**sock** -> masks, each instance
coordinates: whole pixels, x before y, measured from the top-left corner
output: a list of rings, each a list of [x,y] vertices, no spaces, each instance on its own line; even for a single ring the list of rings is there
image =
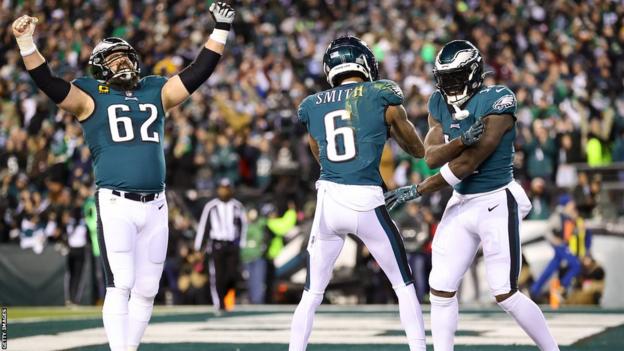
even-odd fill
[[[516,292],[515,294],[503,301],[498,303],[501,308],[514,318],[514,319],[536,344],[542,351],[558,351],[559,349],[547,325],[544,315],[536,304],[526,296],[520,292]]]
[[[323,294],[313,293],[308,291],[304,291],[300,302],[296,309],[292,320],[289,347],[289,351],[305,351],[312,328],[315,312],[318,307],[321,303],[323,299]]]
[[[128,325],[128,304],[129,290],[118,288],[110,287],[107,288],[102,311],[103,321],[109,344],[111,351],[126,351],[126,345]]]
[[[136,349],[140,343],[151,316],[153,308],[154,297],[148,298],[132,291],[128,307],[128,331],[127,346],[130,348],[134,347]]]
[[[410,351],[426,351],[425,333],[423,317],[421,307],[416,295],[414,284],[409,284],[394,289],[398,298],[400,315],[400,319],[407,336],[410,349]]]
[[[434,349],[436,351],[453,351],[454,347],[454,336],[457,329],[458,321],[458,301],[456,295],[451,298],[442,297],[431,294],[430,296],[431,308],[431,326]]]

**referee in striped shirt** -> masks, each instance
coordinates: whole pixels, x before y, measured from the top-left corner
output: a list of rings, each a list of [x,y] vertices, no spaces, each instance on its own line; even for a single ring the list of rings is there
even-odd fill
[[[216,198],[210,201],[205,205],[200,219],[194,247],[196,251],[206,252],[211,297],[214,305],[220,310],[225,310],[224,299],[228,291],[235,288],[239,275],[239,266],[240,248],[244,245],[247,228],[246,212],[244,206],[237,200],[233,198],[233,190],[229,180],[225,178],[219,181]]]

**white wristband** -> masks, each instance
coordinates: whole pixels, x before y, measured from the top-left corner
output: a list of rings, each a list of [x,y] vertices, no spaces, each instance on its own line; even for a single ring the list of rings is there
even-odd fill
[[[209,38],[215,41],[224,45],[226,43],[229,32],[229,31],[221,29],[214,29]]]
[[[441,166],[440,173],[445,180],[449,185],[454,186],[461,182],[461,178],[460,180],[452,171],[449,166],[449,163],[445,163],[442,167]]]
[[[37,52],[37,48],[34,42],[33,37],[32,35],[23,35],[21,36],[16,38],[17,43],[20,50],[20,53],[22,57],[27,56],[33,54],[36,50]]]

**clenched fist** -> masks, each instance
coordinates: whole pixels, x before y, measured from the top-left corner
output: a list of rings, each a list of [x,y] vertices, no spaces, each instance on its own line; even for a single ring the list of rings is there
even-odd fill
[[[14,36],[17,37],[32,35],[34,33],[35,27],[39,20],[35,17],[32,17],[27,15],[23,15],[14,21],[12,27]]]
[[[12,26],[13,34],[15,35],[17,43],[20,49],[20,54],[23,56],[27,56],[32,54],[37,51],[33,38],[33,34],[35,29],[36,24],[39,20],[35,17],[32,17],[27,15],[23,15],[14,21]]]

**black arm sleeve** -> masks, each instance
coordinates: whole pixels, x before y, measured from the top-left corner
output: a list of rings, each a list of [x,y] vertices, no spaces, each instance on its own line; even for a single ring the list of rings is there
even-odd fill
[[[38,88],[42,90],[49,98],[57,104],[61,103],[68,95],[71,88],[71,84],[63,79],[52,75],[52,73],[46,61],[44,63],[33,69],[28,71]]]
[[[208,79],[214,70],[221,56],[221,55],[204,47],[202,49],[194,61],[179,74],[180,79],[189,93],[191,94],[202,84]]]

